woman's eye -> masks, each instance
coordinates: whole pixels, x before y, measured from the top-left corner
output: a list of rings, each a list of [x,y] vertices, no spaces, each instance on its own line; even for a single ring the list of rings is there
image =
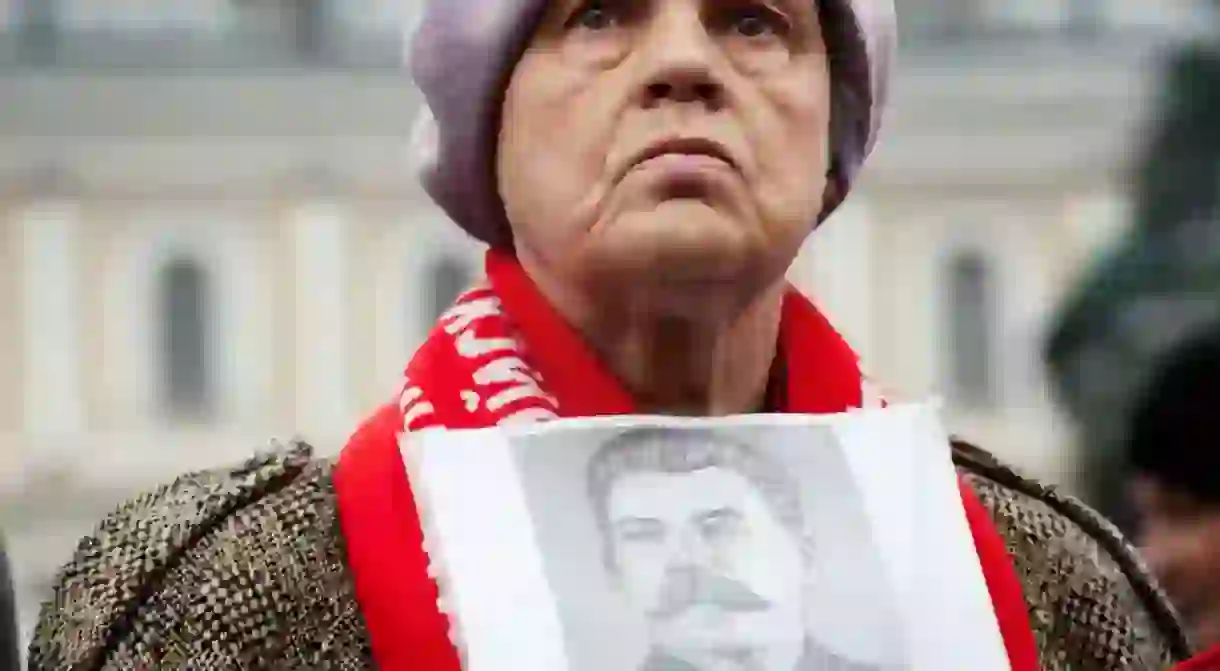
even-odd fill
[[[770,34],[782,35],[786,30],[786,23],[782,17],[764,8],[756,6],[742,8],[732,15],[732,27],[736,32],[745,37],[761,37]]]
[[[615,17],[610,9],[606,8],[605,3],[596,0],[589,3],[575,14],[571,22],[572,27],[576,27],[588,30],[597,31],[603,30],[614,25]]]

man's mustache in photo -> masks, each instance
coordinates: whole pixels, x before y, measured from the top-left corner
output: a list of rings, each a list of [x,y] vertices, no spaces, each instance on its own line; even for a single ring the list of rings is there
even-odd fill
[[[740,582],[700,566],[684,566],[668,569],[657,604],[650,614],[655,618],[667,619],[678,615],[695,606],[712,606],[726,611],[753,612],[769,609],[771,603]]]

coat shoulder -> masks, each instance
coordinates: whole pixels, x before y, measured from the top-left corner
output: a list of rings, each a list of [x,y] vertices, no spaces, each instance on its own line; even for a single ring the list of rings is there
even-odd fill
[[[17,669],[19,665],[19,635],[16,619],[16,598],[14,594],[3,534],[0,529],[0,669]]]
[[[1051,671],[1065,670],[1102,671],[1163,669],[1190,656],[1188,642],[1174,610],[1135,550],[1114,525],[1082,502],[1052,486],[1045,485],[1024,476],[988,452],[970,444],[954,440],[952,457],[959,473],[988,510],[1013,559],[1028,607],[1044,670]]]
[[[51,599],[44,606],[30,646],[30,669],[180,668],[187,664],[199,668],[359,668],[368,657],[367,638],[346,567],[330,462],[315,459],[308,444],[275,445],[236,467],[192,473],[131,499],[102,520],[92,534],[82,539],[69,563],[60,570]]]

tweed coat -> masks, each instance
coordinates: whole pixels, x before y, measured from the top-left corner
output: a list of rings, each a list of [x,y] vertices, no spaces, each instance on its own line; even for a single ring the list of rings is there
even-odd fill
[[[19,637],[16,619],[16,601],[3,536],[0,532],[0,671],[17,668],[19,663],[19,648],[18,643]]]

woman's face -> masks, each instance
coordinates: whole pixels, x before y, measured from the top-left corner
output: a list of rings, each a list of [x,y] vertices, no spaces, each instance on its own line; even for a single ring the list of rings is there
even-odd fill
[[[497,161],[499,186],[522,261],[553,287],[592,293],[602,300],[656,301],[664,311],[703,310],[727,289],[733,302],[741,305],[780,279],[815,222],[822,205],[828,165],[829,69],[815,4],[812,0],[553,0],[513,74],[503,106]]]
[[[1207,647],[1220,644],[1220,520],[1220,506],[1202,502],[1154,477],[1144,476],[1134,480],[1132,491],[1141,526],[1140,542],[1142,553],[1186,621],[1197,645]]]

